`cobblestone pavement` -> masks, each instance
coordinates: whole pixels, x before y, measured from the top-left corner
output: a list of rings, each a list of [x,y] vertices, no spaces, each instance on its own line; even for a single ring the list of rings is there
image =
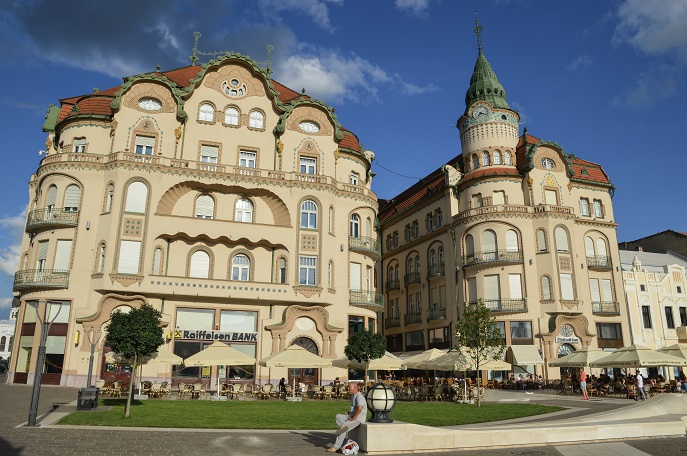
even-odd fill
[[[32,388],[25,385],[7,385],[4,376],[0,376],[0,456],[103,455],[242,455],[248,456],[281,455],[324,455],[324,450],[333,440],[333,432],[317,431],[210,431],[91,429],[26,428],[17,426],[27,420]],[[664,438],[598,444],[557,446],[523,447],[493,450],[457,451],[446,453],[427,453],[433,455],[459,454],[463,456],[512,456],[517,455],[540,456],[612,456],[616,455],[629,456],[653,455],[660,456],[687,456],[687,438]],[[46,386],[41,389],[39,416],[51,410],[53,403],[68,403],[76,399],[76,389]],[[531,401],[578,407],[577,402],[542,395]],[[573,413],[590,413],[618,408],[601,402],[595,404],[591,401],[586,411],[582,410]],[[543,416],[536,421],[547,419]]]

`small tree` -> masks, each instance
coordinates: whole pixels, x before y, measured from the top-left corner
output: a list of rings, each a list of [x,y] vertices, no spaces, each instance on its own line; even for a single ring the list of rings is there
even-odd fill
[[[355,360],[365,365],[365,381],[367,385],[369,379],[368,370],[370,360],[377,359],[383,357],[386,351],[386,339],[380,334],[371,332],[364,329],[354,334],[349,340],[344,350],[345,355],[351,360]]]
[[[161,313],[148,304],[143,304],[140,308],[131,310],[126,313],[118,311],[113,314],[107,328],[107,340],[113,351],[132,361],[132,371],[129,390],[125,410],[125,417],[129,417],[136,372],[139,365],[143,364],[143,360],[155,353],[164,342],[162,337],[163,331],[160,325]]]
[[[477,381],[478,386],[477,405],[480,408],[480,396],[479,392],[481,387],[480,366],[489,361],[500,359],[505,349],[502,334],[495,320],[481,299],[477,303],[466,305],[463,315],[456,326],[456,349],[471,362],[478,374]]]

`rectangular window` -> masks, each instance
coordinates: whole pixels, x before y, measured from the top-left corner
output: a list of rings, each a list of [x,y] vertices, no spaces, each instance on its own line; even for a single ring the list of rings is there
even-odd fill
[[[476,278],[472,277],[467,279],[468,285],[468,302],[471,303],[477,302],[478,298],[477,295],[477,291]]]
[[[139,260],[140,256],[141,242],[137,241],[121,241],[120,248],[118,266],[117,272],[121,274],[138,274],[139,268]]]
[[[249,168],[256,168],[256,163],[257,153],[255,152],[241,150],[240,153],[239,166]]]
[[[219,148],[216,146],[205,145],[201,145],[201,162],[210,163],[216,164],[218,160]]]
[[[506,333],[505,326],[505,322],[501,321],[495,321],[496,325],[501,334],[503,339],[503,343],[505,344],[506,340]]]
[[[352,172],[349,178],[350,180],[350,184],[354,185],[358,185],[359,177],[358,173]]]
[[[36,264],[36,269],[40,271],[44,270],[47,257],[47,253],[49,244],[48,241],[40,241],[38,244],[38,252]]]
[[[78,138],[73,140],[73,152],[78,153],[84,153],[86,148],[86,139],[84,138]]]
[[[178,308],[176,314],[176,320],[175,327],[181,329],[206,330],[214,330],[214,315],[215,313],[213,309]]]
[[[152,155],[155,144],[155,138],[146,136],[139,136],[137,135],[135,139],[135,153],[138,154],[148,155]]]
[[[410,240],[410,234],[411,230],[410,228],[410,224],[409,224],[405,226],[404,233],[404,238],[406,242],[409,242]]]
[[[364,317],[360,316],[349,316],[348,333],[349,338],[358,332],[362,331],[364,328]]]
[[[496,301],[496,302],[500,301],[500,290],[499,275],[485,275],[484,278],[484,295],[487,306],[489,307],[489,302]]]
[[[315,158],[305,157],[300,157],[300,174],[316,174],[316,169],[317,161]]]
[[[682,293],[682,288],[681,286],[677,286],[676,289],[677,293],[680,294]]]
[[[472,196],[472,207],[475,208],[482,207],[482,195],[480,194],[476,194]]]
[[[233,332],[253,332],[257,331],[257,312],[245,311],[238,311],[222,310],[220,316],[220,331]]]
[[[406,350],[410,347],[418,349],[419,348],[424,348],[424,336],[423,338],[424,332],[422,331],[418,331],[405,334],[405,338]]]
[[[574,300],[575,298],[573,282],[572,275],[570,274],[559,274],[560,281],[561,297],[562,300]]]
[[[532,339],[532,323],[529,321],[511,321],[510,324],[511,335],[511,339]]]
[[[681,326],[687,326],[687,307],[680,307],[679,309],[679,313],[681,324]]]
[[[519,274],[509,274],[510,298],[514,300],[522,300],[523,298],[522,294],[521,275]]]
[[[599,302],[601,301],[601,297],[598,279],[589,279],[591,296],[592,302]]]
[[[580,201],[580,211],[581,215],[585,216],[589,216],[589,200],[585,198],[581,198]]]
[[[558,204],[557,193],[555,190],[547,190],[549,189],[545,190],[545,204],[550,205],[556,205]]]
[[[602,279],[601,282],[601,286],[602,298],[604,302],[614,302],[611,284],[611,280],[609,279]]]
[[[69,270],[69,266],[70,262],[72,247],[72,240],[58,240],[53,269],[58,270],[65,271]]]
[[[651,315],[649,306],[642,306],[643,327],[646,329],[651,329],[652,327]]]
[[[361,283],[361,279],[362,265],[359,263],[351,262],[349,266],[349,288],[353,290],[362,290]]]
[[[617,323],[597,323],[597,335],[599,339],[603,339],[622,340],[621,324]]]
[[[492,195],[492,204],[495,205],[501,205],[505,204],[505,192],[503,191],[494,191]]]
[[[640,287],[640,291],[644,292],[645,290],[646,292],[646,288],[645,285],[641,284]]]
[[[603,218],[603,209],[602,204],[600,200],[593,200],[593,206],[594,216],[597,218]]]
[[[300,285],[315,286],[316,284],[316,272],[317,258],[310,256],[301,256],[299,260],[300,261],[299,280]]]
[[[666,308],[665,306],[666,325],[668,329],[675,329],[675,326],[672,307],[667,306]]]

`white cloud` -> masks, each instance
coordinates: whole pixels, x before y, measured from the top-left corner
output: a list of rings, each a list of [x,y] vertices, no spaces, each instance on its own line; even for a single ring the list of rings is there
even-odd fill
[[[327,1],[315,0],[259,0],[258,4],[265,14],[272,14],[276,12],[287,11],[293,11],[297,13],[302,13],[308,16],[321,27],[327,29],[332,29],[329,14],[329,4],[343,5],[343,0],[331,0]]]
[[[395,0],[395,6],[402,11],[406,11],[412,14],[422,16],[426,15],[427,11],[429,7],[429,0]]]
[[[19,214],[11,216],[7,216],[0,218],[0,228],[2,228],[2,235],[0,235],[0,271],[12,277],[17,270],[19,263],[22,235],[26,221],[26,207],[24,207]]]
[[[0,298],[0,309],[6,309],[10,308],[13,301],[13,298]]]
[[[618,45],[627,43],[646,54],[655,56],[675,53],[683,62],[687,62],[687,13],[687,3],[683,0],[676,1],[656,0],[625,0],[618,9],[619,22],[615,30],[613,38],[613,44]]]
[[[593,60],[591,56],[587,55],[583,55],[578,57],[568,64],[565,69],[569,70],[574,71],[582,69],[589,66],[593,64]]]
[[[682,83],[682,71],[670,65],[665,64],[650,67],[652,68],[639,74],[636,78],[633,86],[615,98],[612,102],[612,106],[618,108],[627,107],[636,108],[640,108],[652,105],[659,101],[670,98],[675,94]]]

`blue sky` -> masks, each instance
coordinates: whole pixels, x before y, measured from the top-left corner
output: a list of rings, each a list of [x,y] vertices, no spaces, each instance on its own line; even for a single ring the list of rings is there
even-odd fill
[[[38,165],[46,136],[41,129],[48,106],[61,99],[119,85],[122,76],[186,66],[193,46],[193,31],[201,32],[200,51],[232,50],[265,61],[265,44],[272,44],[273,79],[334,106],[341,124],[357,134],[365,147],[377,153],[373,190],[382,198],[392,197],[460,152],[456,119],[465,111],[464,97],[477,55],[473,10],[478,9],[485,54],[507,92],[509,105],[519,112],[530,134],[554,142],[581,158],[602,164],[616,187],[614,207],[619,240],[631,240],[668,229],[685,231],[684,184],[685,129],[683,108],[687,103],[687,0],[303,0],[205,1],[157,0],[82,1],[2,0],[0,11],[0,68],[2,75],[0,122],[6,161],[0,172],[5,197],[0,200],[0,319],[8,315],[29,193],[26,184]]]

